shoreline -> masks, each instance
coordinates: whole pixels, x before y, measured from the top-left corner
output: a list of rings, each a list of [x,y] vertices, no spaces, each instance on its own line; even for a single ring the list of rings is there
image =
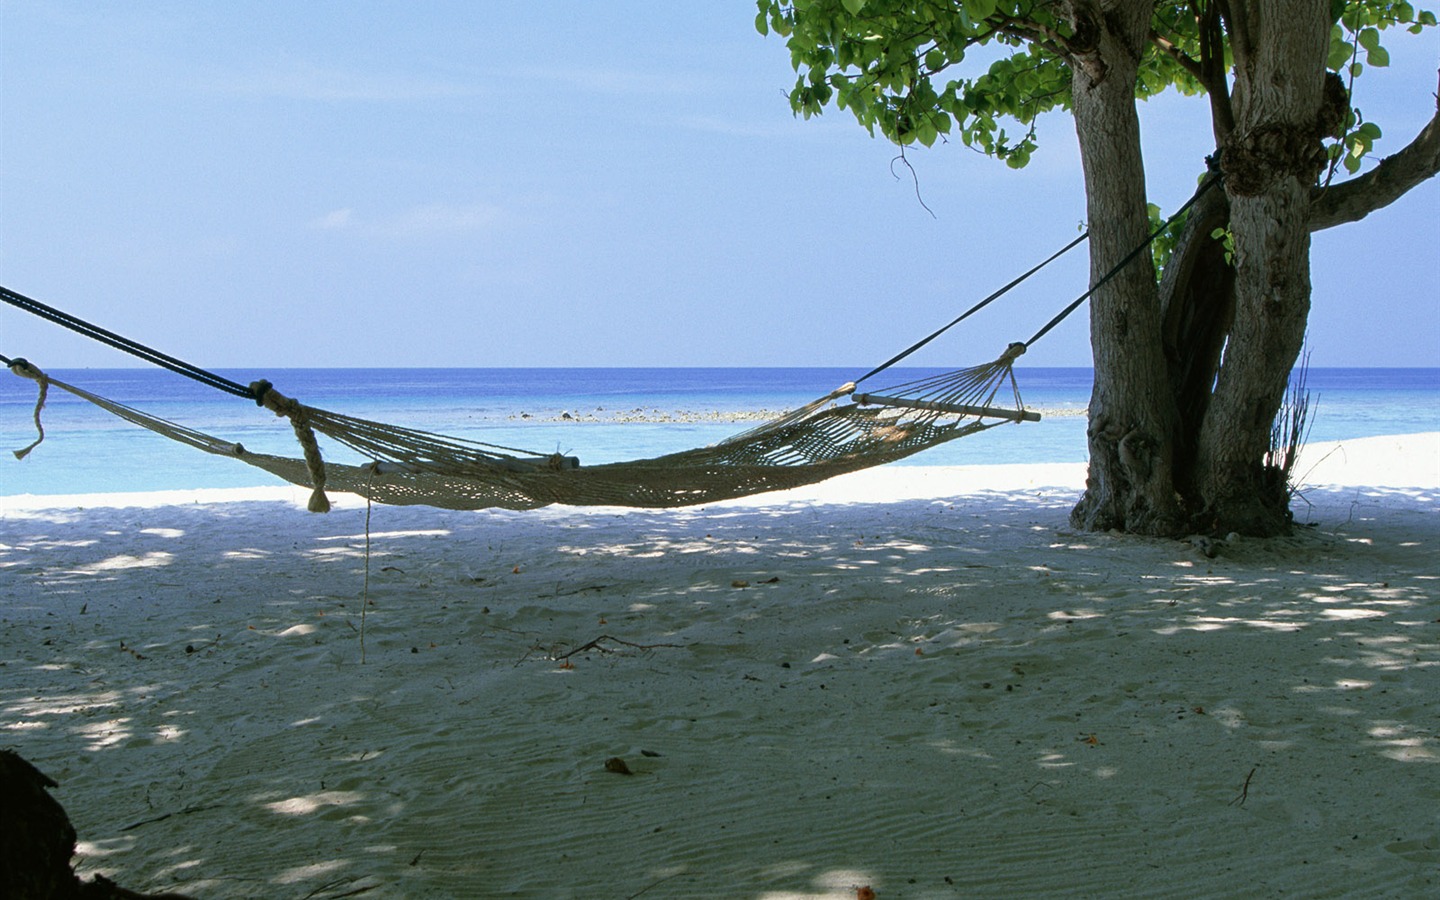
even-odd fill
[[[765,409],[711,410],[666,409],[637,407],[623,410],[609,410],[602,408],[585,412],[568,411],[533,413],[524,412],[492,416],[493,421],[527,422],[532,424],[569,423],[580,425],[675,424],[696,424],[762,422],[771,421],[785,414],[786,410]],[[1026,407],[1027,411],[1039,414],[1045,418],[1074,418],[1088,415],[1088,407]]]
[[[715,507],[762,505],[801,502],[826,503],[875,502],[1030,489],[1083,490],[1086,462],[927,466],[923,465],[892,466],[866,470],[807,487],[710,504]],[[1301,495],[1309,487],[1344,485],[1378,487],[1440,487],[1440,431],[1311,443],[1303,447],[1294,471]],[[157,507],[171,505],[258,502],[284,502],[304,507],[309,491],[287,483],[261,487],[180,489],[142,492],[0,495],[0,515],[63,508]],[[335,492],[330,498],[337,508],[364,507],[364,498]],[[551,507],[580,514],[586,507]]]

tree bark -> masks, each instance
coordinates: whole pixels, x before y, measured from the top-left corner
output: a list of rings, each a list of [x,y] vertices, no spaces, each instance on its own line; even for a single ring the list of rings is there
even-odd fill
[[[1093,530],[1119,529],[1135,533],[1171,534],[1180,530],[1185,516],[1174,488],[1172,449],[1177,420],[1161,340],[1161,323],[1153,267],[1138,259],[1097,290],[1090,302],[1091,337],[1096,369],[1088,432],[1090,465],[1085,494],[1070,516],[1077,527]],[[1149,26],[1150,2],[1123,0],[1104,5],[1077,0],[1069,5],[1074,33],[1085,39],[1071,43],[1074,112],[1087,193],[1087,216],[1090,224],[1091,282],[1095,283],[1145,240],[1149,226],[1134,85]]]
[[[1289,527],[1288,492],[1264,467],[1274,419],[1284,398],[1290,372],[1302,346],[1310,303],[1309,244],[1311,188],[1325,163],[1321,114],[1329,22],[1323,5],[1310,0],[1259,0],[1244,5],[1243,19],[1231,22],[1232,31],[1245,31],[1245,40],[1234,40],[1236,129],[1222,151],[1234,243],[1236,314],[1197,447],[1196,484],[1201,505],[1199,524],[1206,528],[1260,535],[1278,534]]]
[[[1200,198],[1191,211],[1160,281],[1164,350],[1169,366],[1169,381],[1179,415],[1173,454],[1177,489],[1183,497],[1193,498],[1196,490],[1193,477],[1200,428],[1207,415],[1216,374],[1235,314],[1235,272],[1226,256],[1226,245],[1211,234],[1229,225],[1229,203],[1223,191],[1213,189]]]

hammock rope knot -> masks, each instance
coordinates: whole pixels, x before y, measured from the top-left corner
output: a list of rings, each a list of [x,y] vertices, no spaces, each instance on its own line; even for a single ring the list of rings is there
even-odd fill
[[[267,381],[262,380],[251,385],[256,394],[258,404],[272,411],[276,416],[289,419],[302,451],[307,471],[310,477],[312,492],[307,507],[311,512],[321,513],[330,511],[330,503],[325,492],[327,477],[325,463],[311,421],[311,411],[297,400],[282,395]]]

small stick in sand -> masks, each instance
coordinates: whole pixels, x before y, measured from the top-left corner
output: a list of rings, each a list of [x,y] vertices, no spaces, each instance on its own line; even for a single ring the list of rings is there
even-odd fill
[[[609,641],[636,649],[648,650],[662,647],[669,648],[678,648],[683,645],[669,643],[641,644],[627,641],[608,635],[600,635],[600,636],[563,654],[552,655],[551,660],[561,661],[582,652],[593,649],[602,652],[611,652],[609,648],[601,646],[602,642]]]
[[[687,873],[682,870],[660,878],[647,885],[640,890],[627,896],[624,900],[634,900],[658,885]]]
[[[359,636],[361,666],[366,663],[365,631],[367,610],[370,602],[369,597],[371,558],[371,522],[373,503],[371,497],[374,473],[379,464],[377,459],[376,466],[370,468],[370,474],[366,487],[365,541],[364,548],[364,565]]]
[[[190,814],[218,808],[218,804],[196,806],[188,806],[176,812],[169,812],[147,819],[142,820],[120,828],[120,832],[128,832],[144,826],[166,820],[176,815]]]
[[[1253,776],[1259,767],[1253,767],[1247,775],[1242,785],[1239,795],[1231,801],[1229,805],[1235,805],[1243,808],[1248,798],[1248,792]]]

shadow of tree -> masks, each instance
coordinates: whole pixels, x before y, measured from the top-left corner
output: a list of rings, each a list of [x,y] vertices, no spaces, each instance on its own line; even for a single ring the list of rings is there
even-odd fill
[[[367,537],[362,508],[313,517],[281,503],[51,511],[0,518],[0,737],[60,781],[88,869],[147,890],[176,889],[203,896],[637,896],[853,897],[866,884],[884,897],[1001,896],[1116,890],[1226,896],[1241,872],[1256,889],[1326,894],[1339,865],[1349,889],[1404,893],[1434,885],[1440,861],[1435,819],[1440,634],[1433,492],[1310,492],[1319,526],[1282,540],[1230,542],[1213,560],[1186,544],[1068,530],[1069,494],[1040,492],[886,504],[741,504],[682,511],[479,513],[377,508]],[[627,778],[604,769],[618,755],[635,774]]]

